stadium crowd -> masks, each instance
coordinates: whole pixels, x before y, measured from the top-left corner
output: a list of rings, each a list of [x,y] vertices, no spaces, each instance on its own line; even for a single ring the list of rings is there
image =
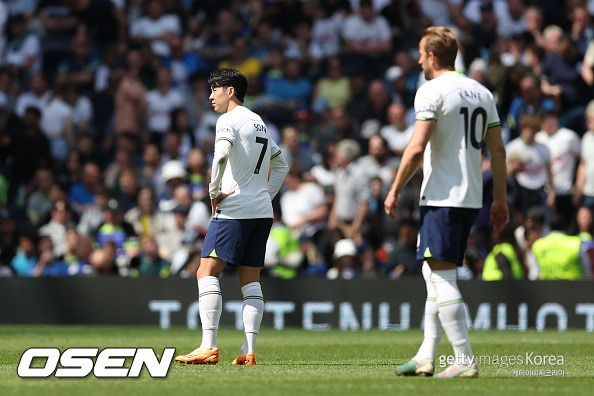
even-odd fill
[[[494,91],[507,145],[510,225],[495,235],[488,224],[492,182],[487,151],[483,160],[484,206],[472,233],[459,279],[589,279],[594,258],[593,230],[594,188],[594,0],[577,0],[135,0],[1,0],[0,7],[0,274],[4,276],[67,276],[105,274],[128,276],[193,276],[198,265],[201,244],[210,220],[209,173],[217,116],[210,107],[208,75],[218,67],[237,68],[250,81],[244,105],[260,114],[291,167],[280,195],[274,200],[275,220],[267,248],[266,274],[277,277],[313,276],[335,278],[409,277],[422,275],[415,257],[421,175],[414,177],[402,195],[395,221],[384,214],[383,202],[413,131],[415,91],[424,79],[417,63],[419,33],[430,25],[451,26],[460,41],[457,69]]]

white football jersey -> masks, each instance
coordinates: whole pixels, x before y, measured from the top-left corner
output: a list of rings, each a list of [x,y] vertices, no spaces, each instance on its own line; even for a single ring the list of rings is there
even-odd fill
[[[216,126],[216,140],[225,140],[231,143],[228,161],[221,179],[221,192],[227,193],[231,191],[236,191],[221,201],[217,209],[216,217],[223,218],[243,219],[250,218],[273,218],[271,196],[268,188],[269,172],[271,159],[281,155],[281,151],[268,132],[264,122],[259,115],[243,106],[239,106],[219,117]]]
[[[457,72],[451,71],[425,83],[418,89],[415,99],[416,120],[436,120],[435,128],[424,153],[423,169],[424,175],[421,191],[420,206],[482,208],[482,187],[481,153],[487,129],[501,124],[491,92],[478,82]]]

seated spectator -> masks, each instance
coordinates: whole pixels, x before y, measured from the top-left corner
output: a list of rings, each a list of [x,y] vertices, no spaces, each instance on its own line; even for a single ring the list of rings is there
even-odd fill
[[[342,239],[337,241],[334,247],[333,260],[333,265],[326,274],[327,279],[353,279],[359,275],[358,261],[357,258],[358,254],[356,245],[354,241],[350,239]]]
[[[37,251],[38,235],[33,231],[21,234],[19,240],[18,249],[15,256],[11,260],[10,264],[15,275],[22,277],[29,277],[34,276],[34,270],[37,264],[38,259],[37,256]]]
[[[287,126],[282,129],[282,141],[280,145],[283,156],[289,165],[289,166],[294,163],[298,163],[303,171],[307,172],[315,165],[316,161],[315,155],[316,153],[301,144],[299,134],[296,128],[292,126]]]
[[[53,95],[52,91],[49,89],[47,79],[41,71],[38,71],[31,74],[29,81],[29,91],[23,92],[18,96],[15,108],[15,112],[19,117],[23,118],[25,114],[25,110],[29,107],[34,107],[41,111],[46,105]]]
[[[101,178],[101,170],[97,163],[89,162],[83,166],[81,181],[73,185],[70,191],[68,199],[69,203],[75,212],[80,214],[93,205],[96,186],[100,184]]]
[[[171,125],[171,114],[173,110],[184,106],[184,97],[181,92],[176,88],[171,88],[171,70],[166,67],[159,67],[157,71],[157,87],[146,94],[147,110],[147,128],[150,134],[151,142],[156,144],[161,147],[165,134],[169,131]]]
[[[160,256],[158,246],[154,236],[148,235],[144,235],[141,239],[141,252],[139,256],[132,260],[130,273],[132,277],[152,277],[157,276],[161,278],[165,278],[169,276],[170,270],[170,262]]]
[[[140,78],[142,63],[140,51],[136,50],[132,50],[126,55],[127,66],[121,77],[115,83],[116,88],[114,96],[114,128],[116,134],[125,133],[130,133],[136,137],[140,137],[145,127],[146,119],[147,102],[146,97],[147,93],[146,88]]]
[[[576,221],[578,229],[578,236],[583,242],[593,241],[594,227],[593,214],[591,209],[587,207],[583,206],[578,209],[576,216]]]
[[[85,33],[77,33],[72,40],[71,45],[71,55],[60,63],[58,67],[59,82],[67,82],[76,86],[81,92],[86,93],[93,92],[95,77],[95,73],[100,64],[100,59],[91,54],[91,48],[89,38]]]
[[[123,169],[119,177],[119,186],[121,191],[116,195],[116,199],[124,213],[134,208],[137,204],[137,198],[139,190],[139,180],[138,171],[133,167],[128,167],[130,168]]]
[[[170,210],[175,206],[172,201],[173,197],[173,191],[176,187],[184,184],[187,174],[182,162],[178,160],[172,160],[165,163],[162,168],[161,175],[161,181],[166,185],[162,195],[157,197],[158,204],[161,209],[166,212]]]
[[[132,226],[137,235],[154,235],[158,237],[167,231],[169,227],[166,214],[157,208],[154,194],[151,188],[145,187],[138,192],[137,201],[137,206],[124,213],[124,220]],[[160,242],[159,245],[165,245]]]
[[[248,43],[244,37],[237,37],[233,40],[232,51],[229,58],[221,62],[218,67],[221,68],[232,68],[240,71],[248,78],[254,77],[259,78],[262,72],[262,62],[257,58],[248,56]]]
[[[412,133],[414,125],[407,125],[405,120],[406,110],[402,104],[394,103],[388,107],[387,116],[389,124],[382,127],[379,134],[387,141],[390,151],[394,153],[396,156],[401,157],[412,136]]]
[[[519,253],[513,231],[513,225],[510,223],[500,232],[493,230],[493,234],[492,238],[494,245],[485,260],[481,278],[486,281],[493,281],[505,279],[524,279],[526,271],[518,254]]]
[[[209,70],[209,66],[202,58],[199,54],[193,51],[184,51],[182,40],[180,36],[172,34],[168,41],[171,51],[171,55],[163,60],[162,64],[172,70],[172,80],[175,87],[185,91],[190,90],[190,77],[197,72]]]
[[[334,185],[336,176],[335,158],[336,158],[336,143],[329,143],[322,152],[322,162],[312,168],[306,178],[310,179],[326,189],[332,189]]]
[[[350,99],[350,83],[349,78],[343,75],[341,60],[337,57],[329,58],[327,64],[326,75],[318,80],[314,88],[313,101],[314,104],[318,98],[324,98],[327,100],[329,108],[332,109],[344,107]]]
[[[270,101],[270,105],[278,112],[274,119],[282,120],[287,118],[287,114],[292,114],[295,110],[307,109],[312,91],[312,85],[309,79],[302,76],[302,64],[297,60],[291,59],[286,61],[284,75],[275,82],[270,84],[266,88],[266,95]]]
[[[54,258],[50,261],[45,262],[41,271],[41,276],[76,276],[85,274],[89,274],[93,272],[92,267],[88,264],[78,258],[79,246],[81,242],[80,236],[75,228],[69,228],[66,233],[66,241],[68,248],[64,255],[59,257]]]
[[[531,249],[536,259],[540,272],[539,279],[544,280],[577,280],[585,278],[589,278],[590,273],[589,268],[585,265],[580,257],[580,249],[581,241],[579,237],[566,235],[564,231],[566,227],[565,221],[560,214],[555,213],[551,216],[550,225],[552,231],[550,234],[535,241]]]
[[[104,224],[99,227],[95,238],[99,247],[104,248],[109,242],[113,243],[116,249],[116,258],[121,258],[125,265],[126,256],[125,245],[131,237],[137,237],[133,227],[123,219],[123,214],[117,200],[111,198],[105,205],[103,209],[103,216],[105,220]]]
[[[398,231],[398,239],[390,248],[387,270],[387,276],[391,279],[397,279],[406,276],[422,276],[422,267],[416,259],[416,248],[418,228],[418,224],[413,219],[403,219],[400,224]]]
[[[52,158],[59,162],[65,162],[71,149],[74,145],[73,112],[73,108],[67,100],[68,86],[65,84],[58,83],[55,88],[53,97],[42,110],[42,117],[39,125],[44,134],[48,137],[50,143]]]
[[[159,0],[150,0],[146,6],[146,16],[140,18],[132,24],[130,26],[129,34],[132,40],[137,43],[149,42],[153,53],[162,58],[170,56],[171,49],[168,43],[169,38],[174,35],[180,36],[182,32],[182,26],[178,16],[174,14],[165,14],[163,6]]]
[[[374,135],[369,139],[368,146],[368,150],[369,154],[358,159],[357,166],[365,171],[367,179],[371,180],[377,176],[381,181],[383,186],[382,193],[385,196],[391,185],[396,175],[400,160],[390,155],[387,142],[381,135]]]
[[[507,119],[508,124],[511,130],[510,140],[518,137],[519,133],[519,120],[525,115],[538,116],[543,110],[555,110],[555,102],[543,95],[540,86],[540,80],[536,75],[530,74],[520,79],[520,96],[516,97],[511,103]]]
[[[206,199],[208,195],[207,175],[208,171],[208,165],[204,151],[198,148],[193,148],[187,156],[188,162],[189,187],[192,196],[192,200],[199,201]]]
[[[108,189],[101,185],[94,186],[93,204],[85,208],[81,215],[77,228],[78,233],[82,236],[94,236],[98,230],[100,226],[104,223],[103,208],[111,196]]]
[[[27,30],[27,21],[24,15],[20,14],[16,14],[10,18],[8,22],[11,39],[8,43],[2,64],[6,65],[11,76],[16,80],[28,77],[30,73],[39,71],[41,68],[41,56],[40,41],[36,34]]]
[[[49,237],[52,243],[54,257],[58,257],[62,255],[67,251],[66,236],[66,229],[71,223],[71,215],[69,206],[66,201],[61,199],[54,202],[50,213],[51,219],[48,223],[42,226],[39,230],[39,235]]]
[[[52,201],[49,195],[50,188],[54,183],[54,176],[52,171],[48,168],[42,167],[37,170],[31,184],[34,191],[28,196],[26,208],[27,212],[27,216],[32,225],[37,226],[41,224],[45,221],[52,207]]]
[[[116,264],[116,244],[112,241],[108,241],[103,247],[98,249],[94,250],[90,257],[90,262],[96,274],[101,275],[114,275],[119,273],[118,268]]]
[[[351,51],[346,62],[350,66],[354,68],[353,72],[362,72],[371,75],[379,75],[388,67],[390,60],[390,52],[392,48],[392,36],[390,27],[387,21],[383,16],[376,14],[373,8],[372,1],[368,0],[363,0],[359,2],[359,11],[347,17],[342,27],[342,35],[344,39],[349,45]]]

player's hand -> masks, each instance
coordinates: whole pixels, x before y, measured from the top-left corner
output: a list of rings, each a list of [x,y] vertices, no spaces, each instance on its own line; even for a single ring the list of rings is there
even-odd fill
[[[399,194],[396,195],[390,191],[387,196],[384,203],[385,213],[391,217],[396,219],[396,216],[395,211],[398,205],[399,198]]]
[[[509,211],[507,203],[504,199],[499,199],[493,201],[491,208],[490,217],[490,223],[496,231],[500,231],[508,224],[509,220]]]
[[[212,199],[211,198],[212,216],[214,216],[217,208],[223,199],[224,199],[235,192],[235,190],[234,190],[227,193],[220,193],[216,198]]]

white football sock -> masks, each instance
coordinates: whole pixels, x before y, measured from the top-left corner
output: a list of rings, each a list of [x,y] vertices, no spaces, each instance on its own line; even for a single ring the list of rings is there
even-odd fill
[[[438,315],[443,329],[452,345],[455,359],[455,364],[459,365],[468,366],[473,362],[473,355],[466,326],[466,314],[462,297],[456,282],[456,269],[450,270],[432,270],[431,279],[435,287],[437,294]]]
[[[217,347],[217,332],[222,309],[222,297],[218,278],[213,276],[206,276],[198,280],[199,298],[199,311],[202,327],[202,340],[200,348],[209,349],[213,349]]]
[[[426,282],[427,294],[427,298],[425,306],[424,319],[424,339],[414,359],[418,360],[435,359],[437,351],[443,332],[438,315],[438,308],[436,298],[437,295],[435,287],[431,280],[431,269],[426,260],[423,264],[422,270],[423,276]]]
[[[254,351],[257,336],[262,320],[264,308],[264,303],[262,290],[259,282],[252,282],[242,287],[242,291],[244,299],[243,304],[243,321],[245,334],[243,346],[240,351],[240,355],[244,355],[255,352]]]

